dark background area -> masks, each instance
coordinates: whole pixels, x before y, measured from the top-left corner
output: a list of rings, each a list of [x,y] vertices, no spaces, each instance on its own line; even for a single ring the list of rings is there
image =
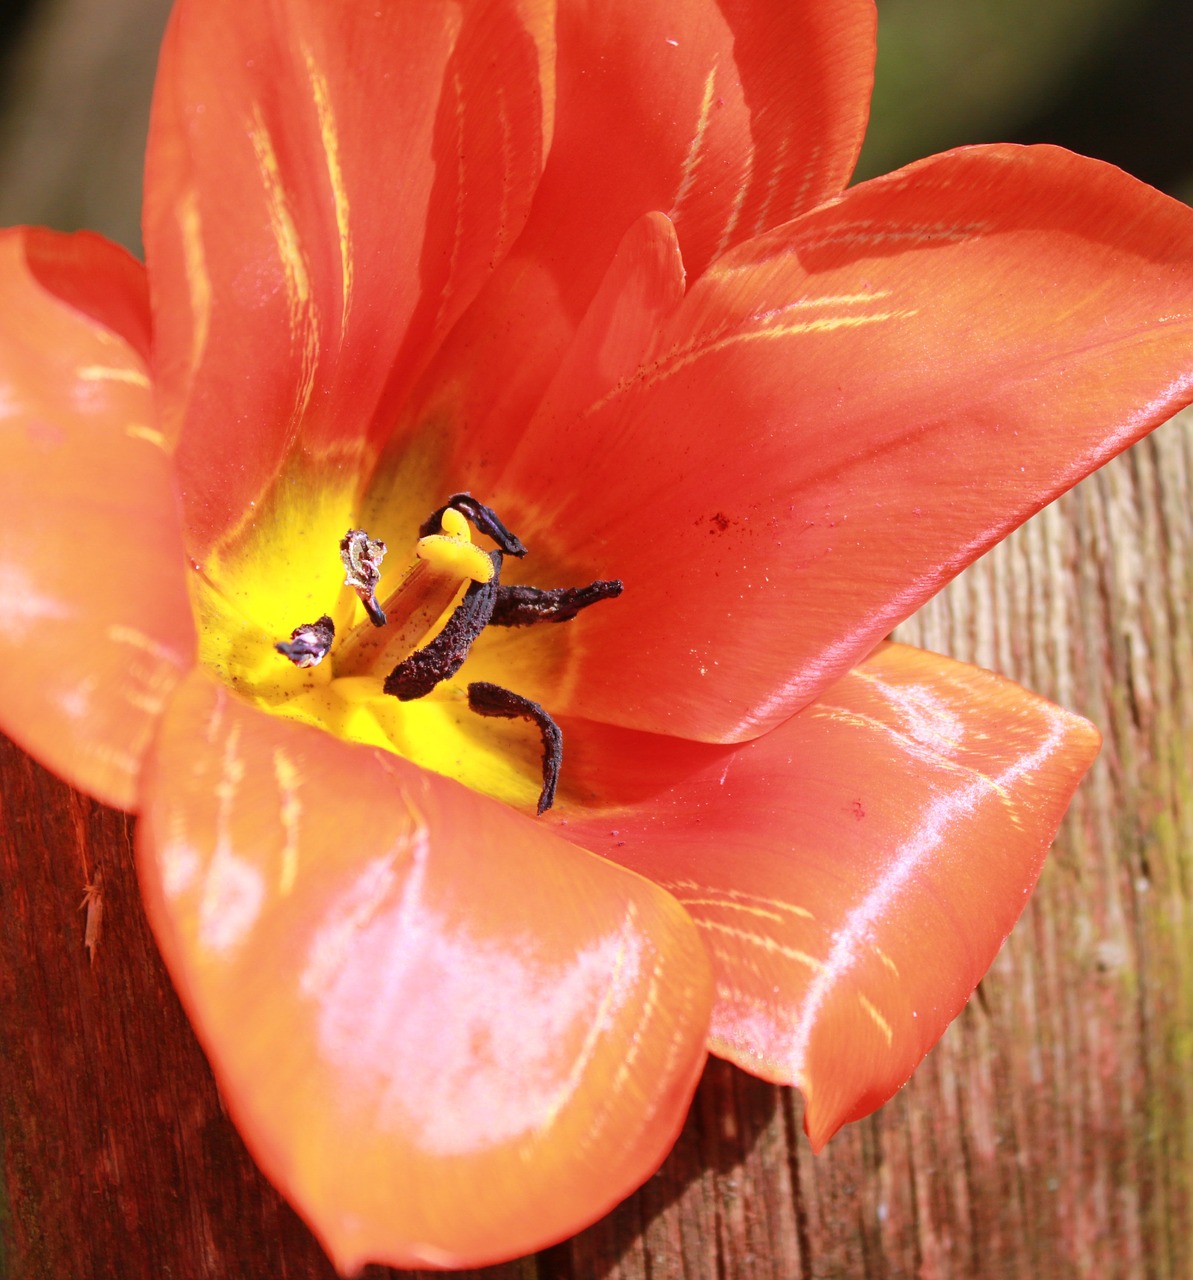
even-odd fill
[[[1114,163],[1175,195],[1188,194],[1193,168],[1193,5],[1187,0],[878,0],[880,19],[878,76],[870,134],[860,168],[864,177],[886,171],[919,156],[964,143],[1002,141],[1055,143]]]

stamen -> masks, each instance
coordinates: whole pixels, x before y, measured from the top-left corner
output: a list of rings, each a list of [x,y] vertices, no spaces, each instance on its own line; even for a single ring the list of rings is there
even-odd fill
[[[524,626],[542,622],[560,623],[573,619],[583,609],[600,601],[617,597],[623,592],[623,583],[619,580],[598,580],[584,587],[552,589],[548,590],[525,586],[502,586],[499,590],[490,625],[506,627]]]
[[[491,538],[505,554],[520,558],[527,554],[527,549],[521,542],[504,524],[492,509],[465,492],[452,495],[444,505],[433,512],[420,528],[420,536],[424,537],[438,529],[445,514],[451,510],[458,511],[468,518],[477,530]]]
[[[369,538],[363,530],[351,528],[340,542],[341,559],[346,573],[345,585],[352,587],[356,592],[374,626],[383,627],[387,622],[386,614],[377,601],[375,593],[380,580],[380,565],[387,551],[386,543]]]
[[[455,674],[466,659],[473,644],[490,620],[497,594],[502,556],[500,550],[489,553],[493,571],[489,582],[473,582],[445,626],[431,642],[397,664],[385,680],[384,692],[406,702],[425,696],[439,683]]]
[[[296,667],[307,668],[317,666],[326,655],[334,640],[335,632],[334,622],[330,616],[324,615],[313,623],[301,625],[293,630],[289,642],[278,642],[274,648],[289,659]]]
[[[542,772],[543,784],[537,806],[537,813],[541,815],[553,806],[562,762],[562,733],[550,714],[538,704],[527,698],[489,682],[473,682],[468,686],[469,708],[482,716],[505,718],[522,718],[534,721],[539,726],[543,748]]]

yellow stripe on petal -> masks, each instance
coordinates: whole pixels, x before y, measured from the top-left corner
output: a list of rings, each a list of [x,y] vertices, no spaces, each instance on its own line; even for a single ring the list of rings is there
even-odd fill
[[[199,213],[197,195],[193,189],[189,189],[179,202],[178,213],[179,229],[184,258],[184,268],[192,315],[192,333],[190,359],[190,370],[193,376],[202,360],[208,337],[212,299],[212,290],[203,243],[201,218]]]
[[[346,331],[352,295],[353,267],[352,243],[349,225],[349,204],[346,186],[339,156],[339,134],[331,103],[329,87],[310,50],[303,49],[319,121],[321,138],[333,200],[338,234],[341,263],[342,291],[341,338]]]
[[[143,369],[128,367],[114,367],[103,365],[92,364],[77,368],[77,376],[82,381],[114,381],[145,388],[150,386],[148,377]]]
[[[313,392],[319,353],[318,327],[315,317],[310,274],[272,140],[262,116],[260,107],[256,105],[249,131],[265,193],[271,230],[276,244],[284,275],[289,311],[291,337],[300,372],[291,418],[296,427],[301,422]]]

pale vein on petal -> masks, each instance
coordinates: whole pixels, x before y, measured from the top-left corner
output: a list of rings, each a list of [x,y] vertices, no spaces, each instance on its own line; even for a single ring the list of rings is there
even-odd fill
[[[77,375],[82,381],[114,381],[145,388],[149,386],[148,375],[141,369],[100,365],[86,365],[78,368]]]
[[[710,122],[712,108],[715,98],[715,87],[718,65],[714,62],[705,82],[695,134],[690,141],[681,169],[679,185],[668,217],[674,222],[680,217],[683,204],[694,185],[704,154],[705,139]]]
[[[164,435],[158,430],[141,423],[130,423],[125,428],[125,434],[131,438],[141,440],[163,449],[166,444]]]
[[[893,1044],[893,1028],[888,1020],[864,994],[858,993],[857,999],[864,1013],[871,1019],[882,1035],[888,1048]]]
[[[292,762],[280,748],[273,751],[274,774],[280,800],[279,815],[283,832],[283,847],[281,852],[278,891],[281,896],[288,896],[295,886],[298,866],[298,836],[302,807],[298,794],[299,772]]]
[[[738,187],[733,199],[725,225],[714,252],[714,261],[722,255],[730,245],[740,219],[754,174],[754,170],[757,160],[757,148],[751,136],[745,157],[743,171],[738,180]]]
[[[501,134],[502,177],[496,249],[495,253],[504,250],[508,239],[507,229],[510,223],[510,208],[513,189],[512,178],[515,157],[514,152],[513,132],[505,86],[499,82],[495,89],[495,109]]]
[[[751,230],[754,236],[760,235],[783,218],[776,218],[773,212],[773,206],[784,176],[785,164],[790,144],[789,139],[785,134],[779,141],[774,162],[770,167],[766,188]],[[803,188],[799,194],[803,195],[815,170],[815,159],[819,149],[805,162],[805,173]],[[798,203],[793,203],[793,207],[798,207]]]
[[[309,50],[303,49],[319,121],[321,138],[333,199],[340,250],[342,294],[341,343],[347,331],[348,318],[352,295],[353,273],[353,254],[349,220],[349,201],[339,154],[339,134],[332,106],[328,84]]]
[[[710,885],[687,879],[668,879],[659,881],[661,885],[687,906],[700,902],[706,905],[721,905],[725,906],[752,905],[762,909],[759,914],[782,918],[775,912],[787,912],[804,919],[813,920],[815,915],[805,907],[768,895],[762,895],[738,889]],[[687,897],[694,893],[699,897]]]
[[[153,720],[161,712],[167,697],[179,683],[177,673],[180,668],[174,660],[146,662],[143,656],[126,666],[122,684],[122,692],[127,702]],[[146,745],[151,732],[152,724],[144,724],[135,738],[139,749]]]
[[[291,422],[296,426],[300,423],[313,392],[318,358],[318,336],[314,313],[310,275],[270,134],[265,125],[259,105],[255,105],[250,135],[264,188],[271,230],[283,269],[289,313],[291,339],[301,357],[300,378]]]
[[[613,1100],[621,1093],[631,1078],[635,1064],[642,1051],[645,1029],[654,1017],[659,1006],[660,968],[657,962],[651,969],[647,991],[642,1003],[640,1014],[629,1036],[624,1056],[610,1084],[610,1096]]]
[[[193,376],[202,360],[208,337],[212,299],[212,290],[203,246],[201,217],[198,206],[197,194],[192,187],[181,197],[178,208],[178,218],[187,286],[190,299],[193,326],[191,338],[190,371]]]
[[[587,408],[584,417],[591,416],[630,390],[645,391],[665,382],[685,368],[723,350],[759,341],[768,341],[809,334],[827,333],[838,329],[859,328],[891,321],[909,319],[918,314],[918,307],[861,315],[828,316],[794,324],[776,325],[733,333],[669,353],[650,365],[644,366],[629,377],[621,380],[614,388]]]
[[[228,736],[222,759],[219,780],[213,788],[217,804],[215,848],[206,872],[203,894],[198,911],[199,942],[214,953],[226,953],[242,942],[260,914],[265,895],[264,881],[258,869],[236,851],[230,828],[232,811],[246,774],[246,763],[240,752],[240,727],[235,725]]]
[[[109,624],[106,630],[106,637],[114,643],[131,647],[150,656],[159,662],[173,666],[180,671],[184,669],[184,662],[177,653],[137,628],[121,623]]]
[[[454,212],[453,236],[444,285],[440,297],[436,317],[436,328],[443,324],[457,274],[463,238],[464,211],[463,205],[468,183],[465,161],[465,149],[463,145],[465,105],[463,84],[458,71],[453,70],[451,77],[451,88],[458,142],[456,149],[456,204]]]
[[[824,962],[807,952],[787,945],[768,935],[755,933],[711,919],[699,913],[691,913],[699,929],[714,932],[737,941],[746,942],[771,955],[777,955],[818,972],[824,968]]]
[[[802,252],[839,246],[883,248],[896,245],[906,249],[924,245],[962,242],[981,237],[993,232],[995,224],[990,220],[959,223],[925,223],[896,227],[877,219],[869,220],[861,219],[828,227],[818,234],[799,238],[797,248]]]

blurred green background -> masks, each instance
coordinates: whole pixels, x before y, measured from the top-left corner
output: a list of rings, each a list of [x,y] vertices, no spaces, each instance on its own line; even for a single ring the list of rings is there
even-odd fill
[[[858,177],[871,176],[948,146],[980,141],[1051,141],[1111,161],[1181,198],[1193,198],[1193,0],[878,0],[880,20],[878,75],[871,126]],[[156,49],[170,0],[9,0],[0,19],[0,225],[27,220],[64,228],[93,227],[137,249],[140,169]]]

